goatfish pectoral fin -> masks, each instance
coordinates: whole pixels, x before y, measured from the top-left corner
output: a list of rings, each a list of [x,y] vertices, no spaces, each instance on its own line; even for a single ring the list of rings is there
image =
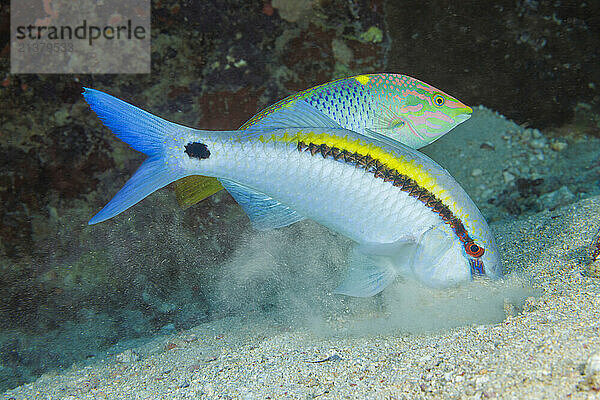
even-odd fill
[[[94,89],[84,88],[83,96],[90,107],[110,130],[118,137],[134,149],[149,156],[117,194],[110,201],[106,206],[89,221],[90,225],[104,221],[119,214],[140,201],[155,191],[187,175],[186,173],[175,165],[167,164],[163,158],[163,148],[164,140],[175,135],[197,130],[164,120],[141,109],[105,93]]]
[[[265,194],[243,185],[229,180],[221,179],[221,183],[225,188],[242,208],[250,218],[253,227],[258,230],[268,230],[287,226],[306,218],[300,215],[296,211]]]
[[[395,280],[398,274],[406,274],[411,266],[417,245],[415,239],[406,237],[393,243],[377,244],[362,244],[354,248],[351,257],[347,276],[343,282],[335,289],[334,293],[357,297],[370,297],[382,291]]]
[[[431,227],[427,230],[419,237],[418,244],[411,266],[412,273],[415,277],[428,286],[439,288],[448,286],[472,278],[468,274],[469,268],[457,268],[466,262],[460,251],[452,251],[452,241],[447,238],[452,234],[448,229],[447,225],[439,224]]]

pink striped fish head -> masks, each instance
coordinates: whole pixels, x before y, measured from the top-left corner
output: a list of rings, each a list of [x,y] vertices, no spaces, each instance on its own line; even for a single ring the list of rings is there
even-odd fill
[[[402,142],[414,148],[419,148],[434,141],[471,117],[472,109],[454,97],[420,80],[402,74],[374,74],[357,77],[357,80],[363,77],[364,84],[368,86],[378,115],[377,122],[373,130]]]

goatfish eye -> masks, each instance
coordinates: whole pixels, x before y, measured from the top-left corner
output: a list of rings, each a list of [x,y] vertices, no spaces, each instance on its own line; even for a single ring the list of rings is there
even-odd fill
[[[438,93],[433,96],[433,104],[438,107],[440,107],[444,105],[445,101],[445,97],[442,95]]]
[[[482,256],[484,254],[485,250],[483,247],[479,246],[473,242],[468,242],[464,245],[466,253],[473,257],[478,258]]]

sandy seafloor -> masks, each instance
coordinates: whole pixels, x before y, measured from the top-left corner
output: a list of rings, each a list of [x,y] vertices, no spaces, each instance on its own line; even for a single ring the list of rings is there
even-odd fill
[[[221,267],[221,275],[206,284],[215,285],[230,308],[228,316],[136,346],[123,343],[110,349],[102,360],[76,364],[63,373],[48,373],[36,381],[6,392],[4,399],[103,399],[320,398],[505,398],[509,399],[572,398],[598,398],[600,377],[584,367],[593,355],[600,352],[600,278],[588,276],[589,246],[600,225],[600,196],[571,197],[571,204],[517,218],[504,218],[485,201],[487,190],[497,190],[493,182],[510,183],[509,168],[523,169],[535,179],[535,168],[580,168],[596,156],[585,153],[569,162],[567,153],[555,155],[547,144],[534,147],[533,152],[524,152],[525,147],[515,145],[525,130],[497,117],[487,130],[479,130],[475,117],[448,142],[436,143],[428,153],[452,172],[493,221],[491,225],[503,256],[506,278],[497,282],[477,281],[446,290],[431,290],[412,282],[399,280],[375,298],[355,299],[330,294],[343,273],[349,242],[312,222],[303,222],[279,231],[253,234]],[[584,138],[561,151],[598,146],[598,139],[587,144]],[[495,150],[487,156],[474,153],[484,141]],[[261,285],[268,288],[270,313],[261,302]],[[548,157],[555,157],[557,161],[549,164]]]

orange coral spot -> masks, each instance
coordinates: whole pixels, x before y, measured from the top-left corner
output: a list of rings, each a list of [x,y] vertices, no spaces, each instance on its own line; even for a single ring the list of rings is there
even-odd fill
[[[270,2],[265,2],[263,5],[263,11],[262,9],[263,14],[264,14],[268,16],[272,16],[274,12],[274,10]]]
[[[171,342],[169,342],[165,347],[166,350],[171,350],[177,347],[177,345],[175,343]]]

